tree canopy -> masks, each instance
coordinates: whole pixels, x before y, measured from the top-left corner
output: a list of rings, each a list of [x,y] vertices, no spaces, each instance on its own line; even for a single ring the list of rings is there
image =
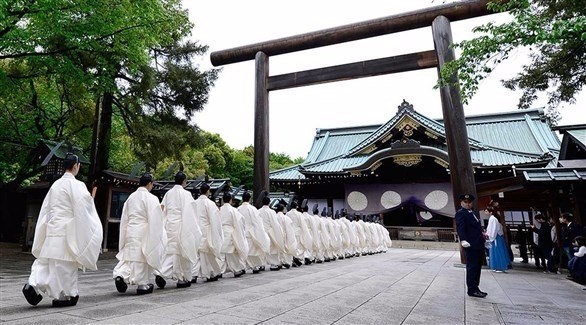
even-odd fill
[[[134,1],[104,0],[35,0],[0,1],[0,105],[3,109],[0,115],[0,127],[8,132],[2,132],[0,152],[4,157],[0,165],[0,186],[9,181],[16,186],[25,178],[39,172],[39,166],[26,158],[26,150],[20,150],[18,155],[4,155],[17,148],[33,148],[39,139],[68,140],[83,147],[87,153],[101,160],[98,171],[123,161],[124,154],[110,158],[112,142],[115,150],[132,150],[134,156],[152,165],[188,146],[197,146],[197,127],[192,122],[193,113],[202,109],[207,101],[207,95],[217,77],[219,70],[200,71],[193,58],[205,54],[207,47],[187,40],[193,26],[179,0],[144,0],[138,7]],[[110,141],[114,132],[117,136],[116,141]]]
[[[509,12],[513,19],[509,22],[501,24],[489,23],[476,27],[473,32],[482,34],[474,39],[464,41],[454,46],[462,51],[458,59],[445,66],[442,72],[442,81],[447,81],[452,73],[458,71],[462,98],[465,103],[476,93],[480,81],[486,78],[498,64],[509,58],[515,49],[526,48],[530,50],[531,63],[522,67],[521,71],[513,79],[502,81],[505,87],[512,90],[522,90],[522,95],[518,104],[518,108],[529,108],[542,92],[547,94],[551,117],[554,123],[559,118],[556,108],[561,102],[575,103],[575,97],[582,89],[586,81],[586,0],[560,0],[556,1],[538,0],[510,0],[489,2],[490,9],[496,12]]]

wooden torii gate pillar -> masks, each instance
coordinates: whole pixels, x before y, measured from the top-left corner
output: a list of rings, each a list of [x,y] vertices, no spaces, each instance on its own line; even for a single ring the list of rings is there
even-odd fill
[[[438,71],[447,63],[455,59],[454,51],[450,47],[452,40],[450,22],[491,14],[487,7],[488,0],[473,0],[447,4],[337,27],[210,53],[213,66],[218,66],[255,59],[256,65],[255,104],[254,165],[253,191],[256,199],[262,190],[269,190],[269,92],[273,90],[284,89],[322,83],[437,67]],[[274,76],[269,76],[269,56],[278,55],[415,29],[428,26],[432,27],[435,50],[428,51],[297,72]],[[460,209],[458,197],[464,192],[476,195],[476,190],[464,114],[459,89],[457,85],[458,78],[456,74],[450,76],[453,84],[442,86],[440,90],[449,159],[449,165],[453,196],[456,210]]]

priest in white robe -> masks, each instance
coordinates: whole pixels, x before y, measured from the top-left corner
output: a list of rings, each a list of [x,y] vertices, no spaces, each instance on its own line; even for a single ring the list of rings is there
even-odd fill
[[[249,203],[251,196],[249,192],[245,192],[242,196],[242,202],[238,209],[238,210],[243,216],[245,221],[246,237],[249,248],[247,260],[247,267],[252,269],[252,273],[256,274],[260,272],[266,263],[266,256],[269,252],[270,243],[270,239],[265,230],[262,218],[261,218],[257,209]]]
[[[146,173],[141,176],[138,189],[130,195],[124,204],[120,223],[119,246],[119,251],[116,257],[119,261],[115,267],[113,273],[117,290],[122,293],[127,290],[128,284],[137,285],[137,295],[148,294],[153,292],[154,287],[152,279],[155,271],[160,273],[162,269],[162,260],[167,242],[167,237],[163,225],[163,215],[158,197],[150,193],[153,187],[153,178],[150,173]]]
[[[262,195],[262,202],[263,206],[259,209],[259,214],[262,218],[265,229],[270,239],[269,253],[267,255],[267,261],[270,265],[270,270],[275,271],[282,269],[281,263],[279,258],[279,254],[284,251],[285,247],[283,231],[277,216],[276,212],[269,207],[270,199],[265,190]]]
[[[320,233],[322,245],[323,261],[326,262],[330,262],[333,255],[333,249],[331,237],[330,233],[329,224],[327,221],[326,217],[320,217],[317,213],[313,215],[318,221],[320,229]]]
[[[313,241],[313,247],[312,254],[313,260],[317,263],[321,263],[324,259],[323,248],[323,244],[321,234],[321,224],[319,221],[319,217],[313,215],[309,213],[309,208],[306,202],[302,205],[303,214],[308,222],[308,228],[312,231],[311,233]]]
[[[219,214],[219,210],[215,203],[209,199],[210,191],[210,186],[205,182],[200,188],[200,196],[195,200],[194,204],[196,212],[196,217],[199,221],[200,228],[202,233],[202,242],[199,249],[200,265],[200,269],[199,273],[200,277],[206,278],[208,282],[217,281],[221,275],[221,250],[224,238]]]
[[[297,242],[297,249],[294,258],[294,262],[296,266],[300,266],[305,258],[309,258],[312,244],[312,240],[311,235],[307,226],[307,223],[301,212],[297,210],[297,202],[291,202],[291,211],[288,211],[286,215],[290,218],[293,224],[295,235]]]
[[[78,268],[96,270],[96,265],[102,241],[102,226],[94,204],[93,199],[84,183],[75,179],[80,167],[79,158],[72,153],[68,153],[63,163],[65,170],[63,176],[52,184],[43,202],[36,226],[32,249],[32,253],[36,259],[33,263],[28,281],[22,290],[25,297],[31,305],[37,305],[42,299],[42,295],[46,295],[53,299],[52,305],[56,307],[75,306],[78,300]]]
[[[161,203],[164,219],[164,226],[167,236],[167,245],[162,267],[161,274],[156,276],[156,283],[160,288],[164,287],[166,282],[164,278],[177,281],[177,288],[190,287],[193,277],[193,266],[198,260],[198,249],[200,245],[202,234],[195,217],[195,208],[193,204],[194,200],[192,194],[184,188],[187,184],[187,176],[182,170],[175,175],[175,186],[166,192]]]
[[[224,238],[221,252],[224,256],[224,271],[232,272],[235,278],[245,274],[246,261],[249,249],[245,231],[245,221],[243,216],[237,209],[232,206],[232,194],[226,191],[223,195],[223,204],[219,212],[222,224],[223,238]]]
[[[280,259],[281,265],[288,269],[293,263],[293,258],[297,251],[297,242],[294,228],[292,220],[285,214],[286,210],[285,205],[280,202],[277,206],[277,217],[283,231],[284,243],[284,248],[280,255]]]
[[[356,215],[357,220],[356,218],[352,223],[355,229],[356,233],[358,237],[358,245],[356,255],[357,256],[365,255],[367,251],[366,248],[366,238],[362,220],[357,216]]]

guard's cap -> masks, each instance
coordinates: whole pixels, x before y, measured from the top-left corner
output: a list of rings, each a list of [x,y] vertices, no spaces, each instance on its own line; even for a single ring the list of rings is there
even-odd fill
[[[459,198],[460,200],[461,201],[465,200],[474,201],[475,199],[475,197],[471,194],[462,194],[462,196],[461,194]]]

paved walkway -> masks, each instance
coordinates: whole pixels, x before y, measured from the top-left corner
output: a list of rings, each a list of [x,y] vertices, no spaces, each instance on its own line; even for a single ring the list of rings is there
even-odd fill
[[[51,307],[50,300],[46,298],[36,307],[29,306],[20,291],[27,278],[32,259],[25,253],[6,254],[6,248],[0,247],[3,251],[0,269],[0,320],[3,324],[504,324],[586,324],[586,293],[580,285],[565,279],[565,275],[549,275],[527,269],[514,269],[507,273],[494,273],[487,270],[482,271],[481,288],[490,294],[486,299],[470,298],[465,293],[465,269],[458,265],[458,251],[421,250],[392,248],[386,253],[272,272],[268,271],[255,275],[248,273],[238,279],[226,274],[219,282],[197,284],[185,289],[177,289],[170,282],[166,289],[156,289],[152,295],[136,296],[134,287],[130,287],[126,294],[117,294],[110,274],[115,262],[111,255],[99,261],[99,271],[79,274],[80,300],[76,307],[57,309]]]

